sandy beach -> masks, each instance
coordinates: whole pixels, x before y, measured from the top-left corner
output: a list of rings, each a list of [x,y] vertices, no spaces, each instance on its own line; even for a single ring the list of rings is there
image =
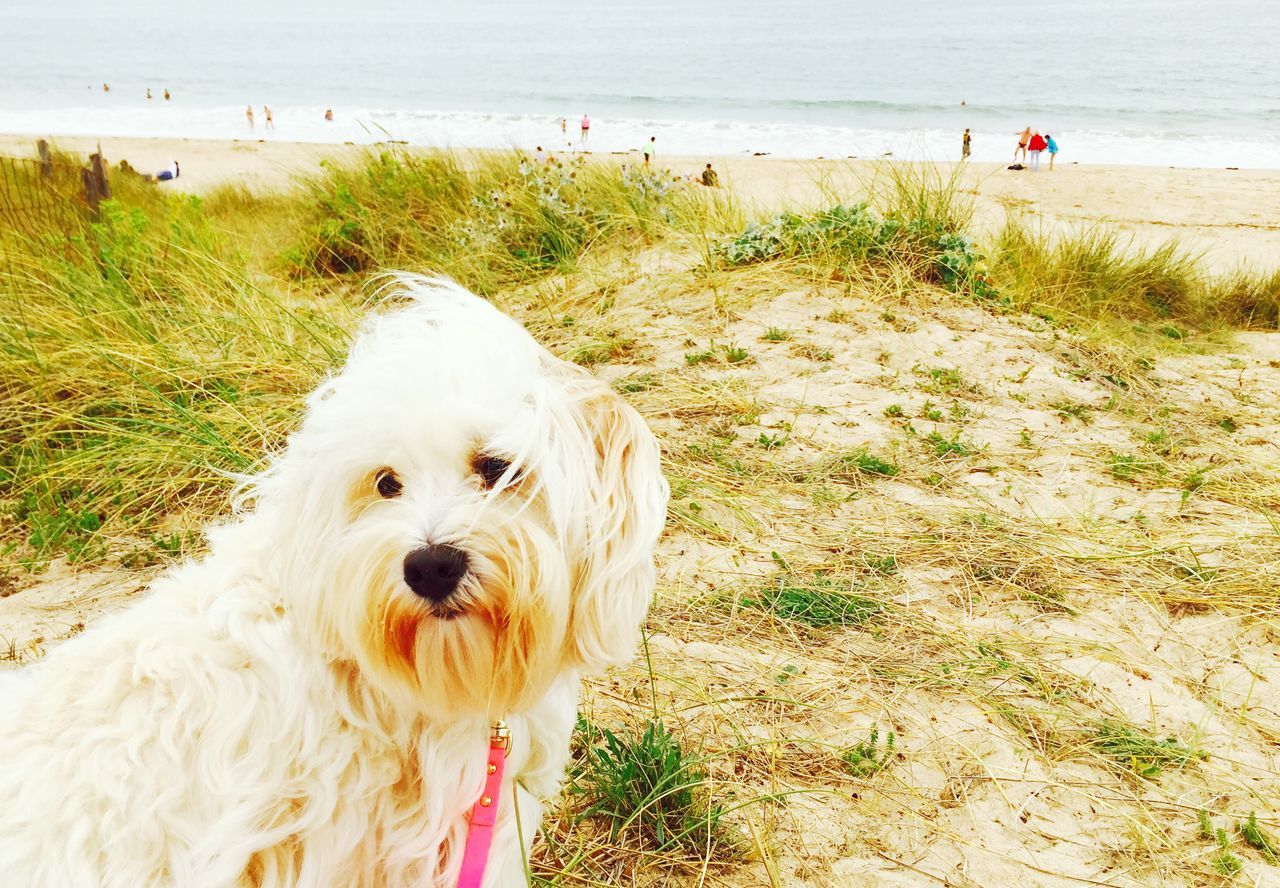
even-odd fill
[[[1077,165],[1064,161],[1052,172],[1008,171],[1000,164],[969,164],[962,174],[963,188],[974,195],[977,232],[991,234],[1012,214],[1021,215],[1034,226],[1054,231],[1104,225],[1132,238],[1136,245],[1150,247],[1172,240],[1201,255],[1212,270],[1227,273],[1243,265],[1264,270],[1280,265],[1280,170],[1197,169],[1144,166]],[[100,144],[110,163],[126,160],[139,170],[161,170],[177,157],[182,164],[181,188],[197,195],[231,182],[256,190],[288,187],[293,176],[316,170],[323,159],[344,160],[367,150],[364,146],[269,141],[62,137],[54,141],[60,149],[87,154]],[[882,162],[861,160],[799,160],[764,157],[676,157],[659,155],[658,164],[682,175],[698,172],[709,159],[719,172],[722,182],[762,213],[781,206],[796,208],[853,198],[882,170]],[[0,135],[0,155],[28,156],[34,154],[34,136]],[[640,155],[596,154],[593,158],[636,163]],[[948,175],[954,165],[940,164]]]

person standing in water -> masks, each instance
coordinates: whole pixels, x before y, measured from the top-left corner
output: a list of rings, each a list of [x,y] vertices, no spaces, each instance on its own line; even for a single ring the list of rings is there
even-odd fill
[[[172,98],[169,90],[166,87],[163,92],[163,96],[164,100],[168,101]]]
[[[250,129],[253,130],[255,125],[254,113],[251,105],[247,105],[245,115]]]
[[[1027,161],[1027,147],[1032,135],[1030,126],[1027,126],[1022,132],[1017,134],[1018,138],[1018,147],[1015,149],[1014,158],[1015,163],[1018,159],[1019,152],[1021,152],[1023,161]]]
[[[146,88],[146,98],[149,102],[153,98],[152,93],[150,88]]]
[[[962,160],[966,160],[970,157],[971,147],[971,141],[970,128],[965,128],[962,139]]]
[[[588,139],[591,124],[589,116],[584,112],[580,125],[580,142],[585,145]]]
[[[264,128],[267,129],[274,130],[274,121],[272,112],[268,105],[263,107],[265,121]]]

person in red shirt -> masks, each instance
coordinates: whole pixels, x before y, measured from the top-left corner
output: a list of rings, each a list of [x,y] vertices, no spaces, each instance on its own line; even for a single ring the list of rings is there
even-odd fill
[[[1041,152],[1047,147],[1047,143],[1041,133],[1035,132],[1032,136],[1028,144],[1028,149],[1030,161],[1030,168],[1037,171],[1039,167],[1039,160]]]

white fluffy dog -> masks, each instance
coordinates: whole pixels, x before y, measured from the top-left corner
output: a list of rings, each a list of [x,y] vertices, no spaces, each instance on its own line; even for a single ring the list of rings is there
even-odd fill
[[[449,283],[405,276],[398,281],[407,301],[369,319],[341,371],[310,396],[304,421],[269,469],[245,485],[234,520],[210,531],[210,555],[167,572],[139,605],[101,621],[33,666],[0,679],[0,881],[14,886],[451,886],[456,884],[471,811],[485,784],[491,719],[510,724],[511,744],[484,886],[524,885],[523,857],[567,763],[581,675],[631,658],[653,592],[653,551],[664,521],[667,496],[655,440],[637,413],[600,381],[545,352],[520,326],[491,305]]]

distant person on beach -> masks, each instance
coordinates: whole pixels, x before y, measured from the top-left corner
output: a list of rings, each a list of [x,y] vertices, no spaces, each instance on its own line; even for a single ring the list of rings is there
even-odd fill
[[[1054,161],[1059,149],[1058,145],[1051,135],[1045,134],[1044,138],[1049,155],[1049,165],[1048,167],[1051,172],[1054,168]]]
[[[546,162],[546,154],[541,145],[537,145],[535,153],[535,162],[539,165],[544,165]]]
[[[245,113],[248,124],[251,130],[254,129],[255,123],[253,110],[251,105],[246,106],[246,111]]]
[[[332,109],[326,109],[324,116],[324,120],[330,122],[334,121],[334,117]]]
[[[153,96],[150,88],[146,88],[146,97],[148,101],[152,100]]]
[[[169,101],[171,97],[170,91],[166,88],[163,92],[163,96],[164,100]]]
[[[180,169],[178,161],[174,160],[171,165],[157,174],[156,179],[160,181],[168,181],[178,178],[180,174]]]
[[[645,144],[643,149],[644,163],[646,170],[650,165],[651,160],[656,150],[656,137],[652,136],[649,142]]]
[[[264,105],[263,109],[265,121],[264,128],[274,130],[274,123],[272,111],[268,106]]]
[[[584,113],[580,125],[580,142],[584,145],[587,141],[591,124],[589,116]]]
[[[1021,152],[1023,161],[1027,161],[1027,147],[1032,135],[1030,126],[1027,126],[1022,132],[1017,134],[1018,138],[1018,146],[1015,150],[1014,159],[1015,163],[1018,159],[1019,152]]]
[[[701,175],[701,181],[704,186],[715,187],[719,187],[718,175],[709,161]]]
[[[104,93],[106,93],[110,91],[110,87],[107,83],[103,83],[103,84],[102,88]]]
[[[1041,152],[1047,147],[1046,141],[1042,135],[1037,132],[1032,135],[1028,145],[1030,159],[1029,168],[1034,171],[1039,169],[1039,160]]]
[[[562,135],[567,135],[567,118],[562,117],[561,121],[561,125]]]
[[[966,160],[970,157],[971,149],[971,141],[970,128],[965,128],[962,139],[962,160]]]

